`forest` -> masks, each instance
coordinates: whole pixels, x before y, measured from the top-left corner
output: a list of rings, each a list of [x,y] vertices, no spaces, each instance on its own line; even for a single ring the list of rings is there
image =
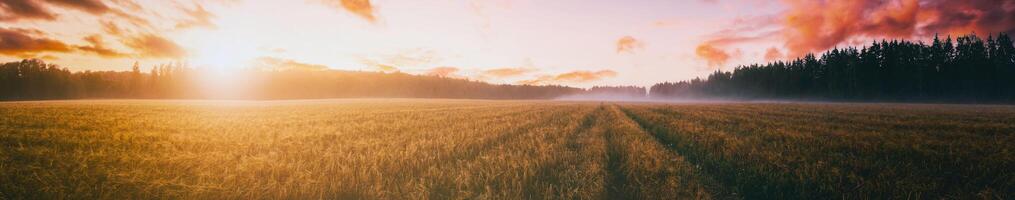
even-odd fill
[[[206,71],[197,70],[177,63],[158,65],[149,72],[142,72],[136,63],[131,71],[94,71],[72,72],[65,68],[36,59],[27,59],[20,61],[0,64],[0,100],[78,99],[113,98],[205,98],[282,99],[342,98],[363,97],[448,98],[505,99],[548,99],[566,95],[582,93],[584,89],[564,86],[500,85],[471,80],[432,76],[413,75],[402,73],[391,73],[327,70],[248,70],[241,72],[247,78],[231,84],[242,85],[247,92],[224,96],[209,93],[223,91],[208,91]]]
[[[989,36],[984,40],[975,34],[960,35],[953,43],[951,35],[943,39],[935,36],[931,44],[903,40],[877,41],[863,48],[837,48],[824,52],[820,57],[810,54],[798,59],[737,67],[731,71],[716,71],[704,79],[698,78],[686,81],[659,83],[650,87],[651,98],[697,98],[797,100],[861,101],[1003,103],[1015,102],[1015,48],[1009,35],[1002,33],[996,36]]]

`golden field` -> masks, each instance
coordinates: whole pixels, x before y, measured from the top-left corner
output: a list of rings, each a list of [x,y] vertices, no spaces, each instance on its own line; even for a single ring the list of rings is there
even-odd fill
[[[118,100],[14,102],[0,103],[0,199],[471,199],[809,199],[908,198],[1015,199],[1015,106],[879,104],[756,103],[606,103],[594,102],[377,99],[342,100],[252,101],[190,101]]]

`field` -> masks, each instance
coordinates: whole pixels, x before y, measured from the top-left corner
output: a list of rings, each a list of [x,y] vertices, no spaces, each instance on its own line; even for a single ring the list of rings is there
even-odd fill
[[[923,199],[1015,199],[1015,106],[872,104],[754,103],[602,103],[598,102],[358,99],[348,100],[264,101],[69,101],[0,103],[0,199],[180,199],[558,199]]]

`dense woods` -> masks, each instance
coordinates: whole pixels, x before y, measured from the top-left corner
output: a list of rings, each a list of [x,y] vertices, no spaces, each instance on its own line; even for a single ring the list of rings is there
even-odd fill
[[[168,64],[156,66],[150,72],[142,72],[136,63],[132,71],[124,72],[103,71],[72,72],[64,68],[35,59],[28,59],[17,62],[11,62],[0,65],[0,99],[7,100],[99,98],[243,98],[266,99],[377,97],[459,98],[504,99],[545,99],[584,92],[584,89],[561,86],[497,85],[476,81],[430,76],[411,75],[402,73],[386,73],[328,70],[248,70],[242,72],[244,79],[223,81],[209,80],[219,78],[179,64]],[[218,84],[233,85],[220,90],[208,90]],[[222,90],[243,90],[243,92]]]
[[[835,100],[850,101],[904,101],[1010,103],[1015,101],[1015,48],[1011,39],[1007,34],[987,37],[986,41],[974,34],[959,37],[953,42],[950,35],[943,39],[935,36],[931,44],[898,40],[875,42],[864,48],[837,48],[825,52],[818,57],[812,54],[790,61],[740,66],[731,71],[717,71],[705,78],[686,81],[661,83],[651,86],[650,93],[653,98],[708,98],[763,99]]]

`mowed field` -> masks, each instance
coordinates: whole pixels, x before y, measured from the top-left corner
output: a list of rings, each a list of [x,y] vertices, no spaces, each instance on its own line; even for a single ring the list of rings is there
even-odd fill
[[[351,100],[264,101],[72,101],[0,103],[0,199],[164,199],[632,199],[882,199],[889,198],[924,199],[1015,199],[1015,106],[872,104],[742,103],[615,103],[605,102],[357,99]]]

